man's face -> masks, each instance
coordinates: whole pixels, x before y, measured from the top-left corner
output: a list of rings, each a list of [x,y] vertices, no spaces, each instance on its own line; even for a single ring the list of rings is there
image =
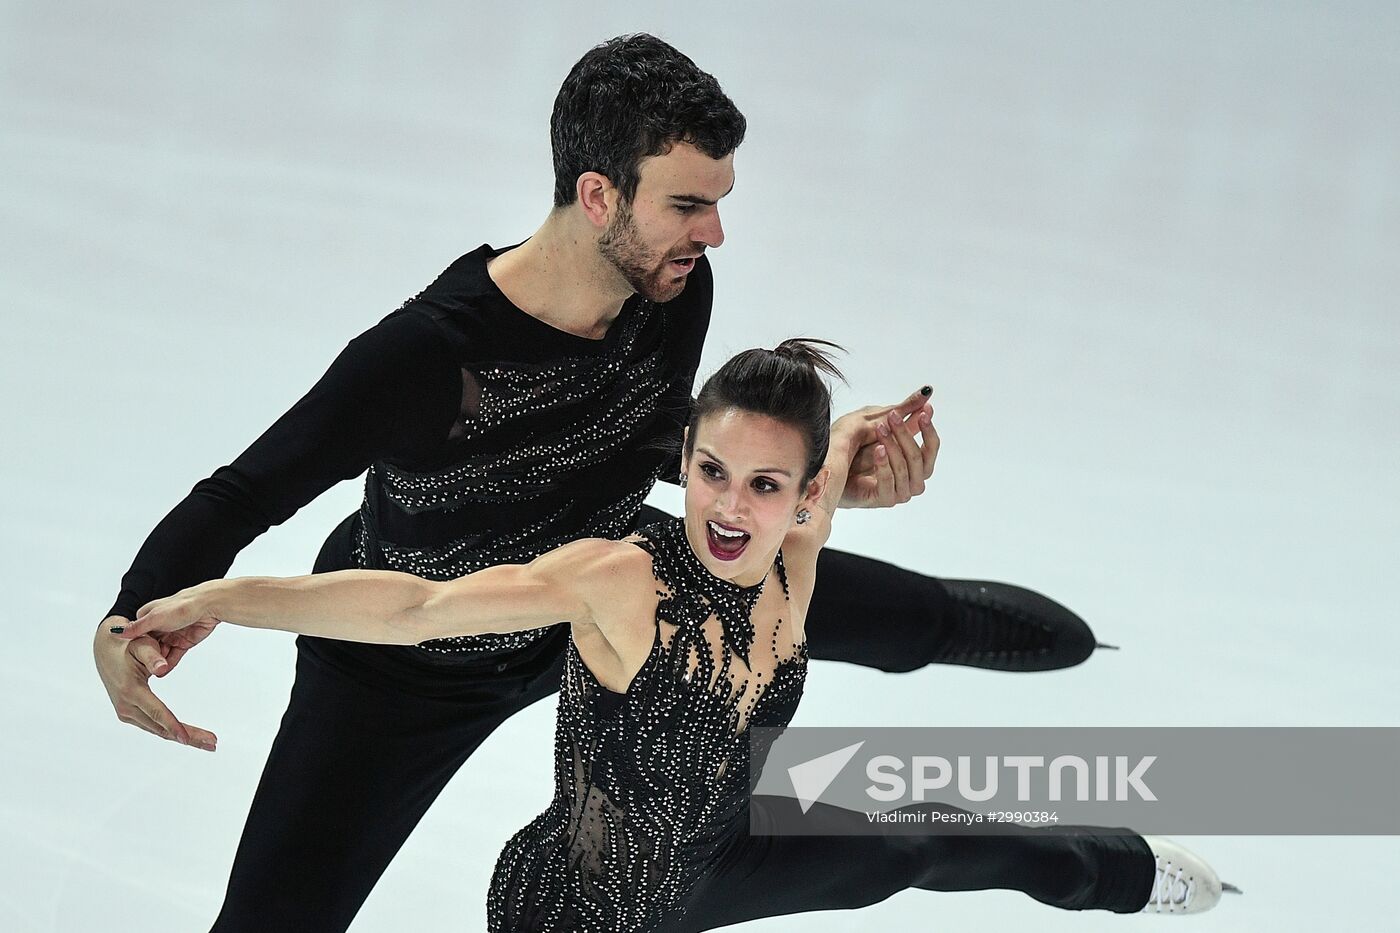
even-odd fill
[[[632,203],[619,200],[614,218],[597,242],[600,254],[617,270],[635,292],[652,301],[662,303],[679,296],[698,256],[708,247],[718,247],[724,240],[717,203],[734,185],[733,153],[716,161],[689,144],[677,143],[665,154],[644,159],[639,166],[640,181]]]

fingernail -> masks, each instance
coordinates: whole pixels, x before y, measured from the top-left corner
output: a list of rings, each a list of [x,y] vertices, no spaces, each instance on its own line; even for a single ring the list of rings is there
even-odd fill
[[[199,743],[199,747],[204,750],[212,752],[216,750],[215,742],[203,741]]]
[[[121,625],[115,625],[110,627],[110,632],[114,634],[121,634],[125,632],[125,627]]]
[[[883,421],[877,425],[877,433],[883,437],[889,435],[889,426]]]
[[[163,660],[158,660],[153,666],[153,671],[158,674],[164,672],[169,666],[167,662]]]
[[[930,396],[932,392],[932,387],[929,385],[925,385],[920,390],[921,394],[926,397]]]

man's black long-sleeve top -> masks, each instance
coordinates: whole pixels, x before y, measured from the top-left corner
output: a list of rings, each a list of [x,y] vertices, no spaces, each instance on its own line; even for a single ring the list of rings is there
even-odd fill
[[[486,261],[501,251],[485,245],[458,259],[421,294],[351,341],[313,388],[234,461],[200,482],[151,532],[133,562],[110,613],[131,617],[143,603],[226,573],[238,552],[269,527],[283,522],[330,486],[368,471],[365,501],[353,525],[345,566],[388,567],[442,580],[496,563],[523,562],[574,537],[623,535],[653,482],[673,465],[709,318],[714,285],[707,259],[699,259],[681,296],[661,306],[633,295],[600,341],[555,329],[511,304],[487,275]]]

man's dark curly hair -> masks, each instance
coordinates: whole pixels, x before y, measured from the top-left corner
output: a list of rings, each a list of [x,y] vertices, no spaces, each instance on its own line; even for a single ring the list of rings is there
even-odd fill
[[[644,158],[666,153],[676,141],[692,145],[716,160],[736,150],[746,131],[746,120],[711,75],[699,69],[691,59],[667,43],[647,33],[616,37],[590,50],[572,67],[556,98],[551,118],[551,137],[555,178],[554,207],[566,206],[575,200],[578,176],[590,170],[605,175],[630,203],[639,184],[639,162]]]

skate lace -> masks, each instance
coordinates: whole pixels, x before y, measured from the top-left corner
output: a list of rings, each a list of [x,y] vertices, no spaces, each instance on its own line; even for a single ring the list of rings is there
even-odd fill
[[[1158,857],[1156,861],[1156,873],[1150,898],[1144,910],[1180,909],[1188,907],[1195,890],[1195,881],[1187,877],[1185,866],[1175,865],[1169,860]]]
[[[960,609],[957,636],[949,640],[939,660],[964,662],[995,658],[1004,661],[1018,659],[1024,655],[1045,655],[1054,645],[1054,630],[1011,601],[1000,597],[985,586],[945,580],[945,586]]]

